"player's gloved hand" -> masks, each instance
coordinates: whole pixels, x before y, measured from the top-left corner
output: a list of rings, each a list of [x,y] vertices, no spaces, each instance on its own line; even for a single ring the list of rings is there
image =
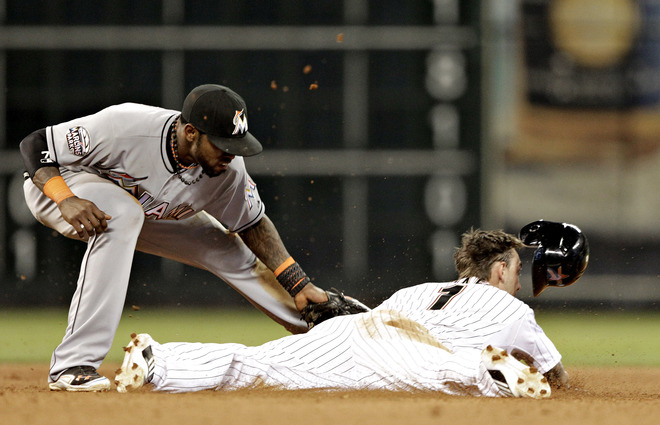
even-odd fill
[[[371,311],[368,307],[359,301],[351,297],[347,297],[337,289],[333,288],[326,292],[328,301],[316,303],[312,302],[306,305],[301,311],[301,318],[307,322],[309,329],[322,322],[333,317],[361,313]]]
[[[311,303],[321,303],[327,301],[328,297],[325,291],[311,283],[307,283],[299,293],[294,296],[294,302],[296,307],[298,311],[302,311],[304,307]]]

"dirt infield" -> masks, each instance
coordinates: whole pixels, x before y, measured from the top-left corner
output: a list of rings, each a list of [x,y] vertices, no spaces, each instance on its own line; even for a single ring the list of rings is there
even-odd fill
[[[425,424],[581,424],[656,424],[660,413],[660,368],[568,368],[575,388],[554,391],[551,399],[540,401],[525,399],[487,399],[449,396],[425,393],[419,394],[376,392],[340,392],[251,390],[228,392],[205,392],[190,394],[166,394],[150,392],[146,389],[131,394],[120,394],[114,391],[103,393],[60,393],[48,391],[45,382],[48,365],[0,365],[0,423],[5,424],[82,424],[89,425],[142,423],[163,425],[222,424],[300,424],[319,425],[376,424],[380,425]],[[118,365],[103,365],[99,371],[110,378]]]

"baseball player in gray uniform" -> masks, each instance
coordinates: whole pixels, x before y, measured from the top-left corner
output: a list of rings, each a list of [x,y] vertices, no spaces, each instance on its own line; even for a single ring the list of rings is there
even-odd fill
[[[111,106],[95,114],[48,127],[31,134],[21,142],[20,149],[27,170],[24,191],[27,205],[38,221],[64,235],[88,243],[70,308],[66,332],[61,344],[53,351],[48,386],[53,390],[80,391],[99,391],[110,389],[110,381],[95,371],[110,349],[123,309],[135,249],[208,270],[228,283],[257,307],[293,333],[305,332],[309,328],[298,312],[308,305],[327,302],[329,294],[312,284],[300,266],[287,252],[274,225],[266,214],[255,183],[246,170],[243,157],[259,154],[263,147],[248,130],[247,108],[243,99],[227,87],[210,84],[197,87],[187,95],[181,112],[133,103]],[[367,311],[356,302],[358,311]]]
[[[432,282],[402,289],[370,312],[332,318],[311,329],[307,334],[288,336],[253,348],[238,344],[158,343],[148,334],[133,335],[127,347],[124,361],[115,378],[118,391],[125,392],[150,383],[158,391],[183,392],[211,389],[235,389],[256,386],[270,386],[288,389],[354,389],[429,390],[458,395],[503,396],[545,398],[551,395],[551,386],[568,386],[569,378],[561,363],[561,355],[536,322],[531,308],[514,296],[520,288],[519,277],[521,262],[517,249],[524,246],[520,239],[500,231],[473,230],[465,234],[455,257],[460,280],[441,283]],[[558,263],[548,264],[544,251],[534,259],[534,266],[544,265],[550,277],[554,267],[564,268],[565,286],[577,280],[586,266],[585,254],[560,258]],[[554,246],[544,244],[544,249],[556,256],[561,242]],[[562,286],[560,282],[548,282],[546,277],[543,285]]]

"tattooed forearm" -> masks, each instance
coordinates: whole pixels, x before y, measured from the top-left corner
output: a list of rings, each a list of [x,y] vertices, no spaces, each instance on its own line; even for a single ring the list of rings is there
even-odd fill
[[[267,267],[274,270],[287,259],[290,255],[287,251],[281,239],[277,230],[272,222],[265,214],[262,219],[255,225],[239,233],[244,242]]]

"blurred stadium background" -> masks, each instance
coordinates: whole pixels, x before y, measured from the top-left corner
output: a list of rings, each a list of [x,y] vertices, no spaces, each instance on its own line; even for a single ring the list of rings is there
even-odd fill
[[[590,239],[592,255],[588,271],[578,284],[562,290],[552,288],[533,300],[529,278],[530,252],[524,254],[523,299],[543,307],[602,308],[623,310],[658,309],[660,242],[658,231],[660,155],[660,0],[417,0],[285,1],[167,0],[139,2],[126,0],[0,0],[0,185],[0,306],[66,307],[75,286],[84,245],[68,241],[36,223],[25,206],[22,193],[22,164],[16,146],[30,131],[128,101],[179,109],[186,92],[203,82],[230,85],[247,100],[251,131],[264,143],[265,153],[246,161],[262,197],[289,250],[321,287],[335,286],[374,305],[402,286],[454,277],[452,254],[462,232],[471,227],[500,228],[516,233],[524,224],[539,219],[570,222],[582,228]],[[248,305],[210,273],[137,253],[127,304],[146,307]]]

